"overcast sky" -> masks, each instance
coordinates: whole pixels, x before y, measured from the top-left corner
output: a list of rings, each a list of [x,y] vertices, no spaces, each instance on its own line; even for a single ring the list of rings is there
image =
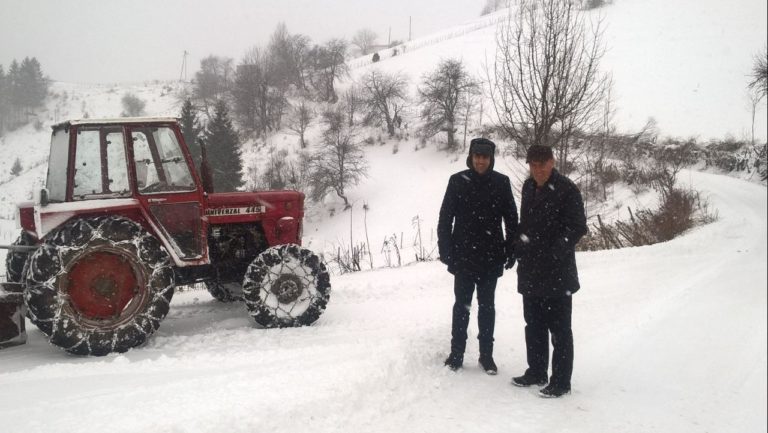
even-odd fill
[[[485,0],[161,0],[0,0],[0,62],[6,70],[13,59],[20,60],[27,56],[38,58],[46,75],[56,80],[71,82],[102,83],[139,81],[155,79],[179,79],[184,50],[190,53],[187,59],[188,79],[197,70],[200,59],[210,54],[231,57],[238,61],[249,47],[265,44],[278,22],[285,22],[290,33],[301,33],[309,36],[315,44],[333,37],[350,38],[360,28],[368,27],[378,33],[380,42],[386,43],[390,26],[393,39],[407,40],[409,15],[412,19],[413,38],[420,36],[478,17]]]

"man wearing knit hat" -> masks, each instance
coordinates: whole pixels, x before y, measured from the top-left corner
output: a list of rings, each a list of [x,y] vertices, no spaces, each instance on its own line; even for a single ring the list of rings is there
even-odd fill
[[[518,291],[523,297],[523,309],[526,326],[525,334],[528,368],[523,375],[512,378],[512,384],[522,387],[547,385],[539,391],[541,396],[547,398],[560,397],[570,392],[574,352],[571,324],[572,310],[572,295],[580,289],[575,258],[575,245],[587,231],[586,220],[582,197],[578,188],[572,181],[554,169],[555,163],[551,147],[540,145],[533,145],[528,149],[526,158],[530,171],[530,176],[522,186],[520,221],[515,247],[516,256],[518,260]],[[549,345],[548,340],[550,336],[553,344],[552,363],[552,372],[548,385]]]
[[[453,306],[451,352],[445,362],[446,366],[455,371],[462,367],[469,321],[470,308],[474,291],[477,290],[478,316],[479,363],[486,373],[494,376],[498,371],[493,359],[493,339],[495,320],[495,291],[497,279],[503,274],[504,268],[510,269],[515,263],[512,242],[518,223],[517,209],[508,177],[493,170],[495,145],[492,141],[484,138],[476,138],[471,141],[467,163],[468,169],[451,175],[440,211],[437,233],[440,259],[454,276],[454,287],[455,301]]]

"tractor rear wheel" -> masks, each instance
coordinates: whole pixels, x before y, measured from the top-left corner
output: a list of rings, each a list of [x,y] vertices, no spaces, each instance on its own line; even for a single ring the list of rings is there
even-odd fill
[[[263,327],[292,327],[313,324],[325,310],[330,294],[330,280],[326,267],[313,252],[298,245],[288,244],[267,249],[256,258],[247,269],[243,285],[243,296],[250,315]]]
[[[167,314],[174,289],[174,274],[169,256],[158,240],[135,222],[123,217],[111,216],[72,220],[48,234],[40,248],[31,255],[27,268],[25,301],[32,321],[49,337],[50,342],[73,354],[102,356],[114,352],[124,352],[145,342],[158,328],[160,323]]]

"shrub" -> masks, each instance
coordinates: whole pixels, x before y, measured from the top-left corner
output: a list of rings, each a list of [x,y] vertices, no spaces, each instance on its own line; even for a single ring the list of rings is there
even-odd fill
[[[130,93],[126,93],[122,98],[121,102],[124,110],[121,114],[122,117],[136,117],[144,115],[144,110],[146,103],[142,100],[136,96]]]
[[[584,8],[585,10],[589,10],[599,8],[604,6],[608,3],[604,0],[586,0],[584,3]]]
[[[709,211],[708,201],[702,199],[697,191],[691,190],[685,190],[674,188],[664,196],[658,210],[642,209],[634,213],[629,208],[630,216],[630,221],[618,221],[612,225],[605,225],[598,214],[598,223],[594,225],[594,229],[583,238],[577,246],[577,250],[595,250],[621,248],[623,247],[649,245],[670,240],[695,226],[709,223],[716,220],[717,216]]]

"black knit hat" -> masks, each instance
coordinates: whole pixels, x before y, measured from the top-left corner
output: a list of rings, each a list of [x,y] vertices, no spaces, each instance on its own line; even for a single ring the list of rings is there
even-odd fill
[[[494,142],[488,139],[484,138],[475,138],[470,141],[469,153],[467,159],[467,164],[468,168],[473,169],[472,158],[472,154],[476,154],[490,156],[491,160],[489,167],[489,169],[493,169],[494,164],[495,160],[494,155],[496,146]]]
[[[540,145],[531,145],[527,151],[526,159],[526,163],[535,162],[545,162],[550,160],[554,158],[553,155],[552,148],[548,146]]]

